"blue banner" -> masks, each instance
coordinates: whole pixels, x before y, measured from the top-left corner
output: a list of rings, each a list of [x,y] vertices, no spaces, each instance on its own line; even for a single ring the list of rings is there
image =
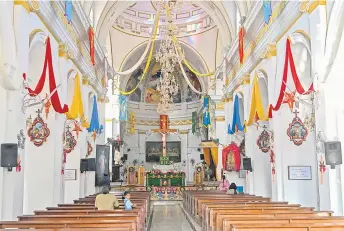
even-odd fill
[[[96,131],[97,133],[101,133],[101,131],[103,128],[103,126],[100,126],[99,123],[99,119],[97,105],[97,100],[96,96],[93,96],[93,105],[92,116],[90,124],[90,127],[87,129],[89,133],[90,132]]]
[[[119,120],[122,121],[126,121],[127,119],[127,96],[123,95],[120,95],[119,100],[120,107],[120,111]]]
[[[210,97],[208,96],[204,96],[203,103],[203,125],[207,127],[210,125],[210,114],[209,109]]]
[[[244,131],[245,127],[243,123],[242,124],[240,118],[240,114],[239,99],[237,95],[235,97],[234,103],[234,107],[232,121],[232,126],[231,128],[229,123],[228,128],[228,134],[234,134],[236,131],[236,127],[237,127],[239,131]]]
[[[72,19],[72,10],[73,8],[72,4],[72,0],[66,0],[65,3],[65,15],[67,19],[68,23],[71,23]]]
[[[264,20],[264,21],[267,25],[268,24],[272,13],[271,6],[271,1],[269,0],[264,0],[263,3]]]

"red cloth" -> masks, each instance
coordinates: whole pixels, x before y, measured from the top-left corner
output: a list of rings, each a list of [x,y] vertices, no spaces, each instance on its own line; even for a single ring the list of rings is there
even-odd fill
[[[94,45],[94,32],[92,27],[90,27],[88,33],[89,37],[90,53],[91,61],[92,65],[95,65],[95,61],[94,50],[95,50]]]
[[[244,27],[240,27],[239,34],[239,49],[238,47],[239,52],[239,56],[240,64],[244,63],[243,62],[244,56]]]
[[[274,111],[278,111],[283,103],[283,99],[285,94],[286,87],[288,74],[288,66],[290,66],[290,69],[292,76],[294,84],[295,84],[296,90],[299,94],[309,94],[314,91],[313,82],[307,91],[304,89],[302,85],[296,72],[295,64],[293,58],[293,54],[292,54],[290,41],[291,40],[287,39],[286,46],[286,53],[284,67],[282,82],[278,99],[275,106],[271,105],[270,103],[268,115],[270,119],[271,117],[272,119],[272,110]]]
[[[64,113],[68,112],[68,105],[64,104],[62,108],[62,106],[59,97],[58,92],[56,89],[56,85],[53,67],[52,60],[52,53],[51,49],[50,38],[48,37],[46,41],[46,51],[44,64],[42,73],[40,78],[34,90],[30,89],[32,88],[26,87],[26,88],[29,92],[30,96],[35,96],[41,93],[43,89],[45,83],[46,75],[46,71],[48,67],[49,71],[49,88],[51,94],[54,90],[56,90],[51,96],[51,102],[53,107],[56,112],[60,113]],[[26,75],[24,72],[23,77],[25,81],[26,79]]]
[[[229,151],[230,152],[232,152],[234,156],[235,165],[234,166],[236,171],[238,172],[240,170],[241,162],[240,149],[233,141],[229,146],[225,147],[222,151],[222,168],[225,169],[226,167],[227,159]]]

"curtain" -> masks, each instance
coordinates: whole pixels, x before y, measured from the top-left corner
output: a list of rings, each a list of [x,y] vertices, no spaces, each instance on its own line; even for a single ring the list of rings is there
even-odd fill
[[[216,168],[218,165],[218,147],[212,147],[211,150],[211,154]]]
[[[92,27],[90,25],[88,32],[89,40],[90,52],[90,56],[92,65],[95,65],[95,53],[94,38],[94,31]]]
[[[66,0],[65,3],[65,15],[69,24],[71,23],[72,19],[72,8],[73,10],[72,0]]]
[[[210,149],[208,148],[203,148],[204,159],[206,163],[207,166],[210,166]]]
[[[234,103],[234,107],[232,121],[232,126],[231,128],[229,124],[228,130],[228,134],[234,134],[236,132],[236,128],[241,131],[243,131],[245,130],[245,126],[244,123],[241,122],[240,118],[240,114],[239,99],[237,95],[235,97]]]
[[[122,121],[126,121],[127,119],[127,96],[123,95],[120,95],[119,101],[120,105],[120,111],[119,120]]]
[[[99,121],[97,105],[97,100],[95,95],[93,98],[93,107],[92,116],[89,128],[87,129],[89,133],[90,132],[96,131],[97,133],[101,133],[103,126],[100,126]]]
[[[269,0],[264,0],[263,2],[263,6],[264,20],[265,24],[268,24],[272,13],[271,6],[271,1]]]
[[[238,48],[239,52],[239,56],[240,64],[244,63],[243,62],[244,56],[244,28],[242,25],[239,30],[239,36],[238,34],[239,39]]]

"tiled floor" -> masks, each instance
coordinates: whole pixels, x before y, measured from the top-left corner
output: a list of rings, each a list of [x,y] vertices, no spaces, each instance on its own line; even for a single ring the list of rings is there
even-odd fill
[[[180,207],[179,204],[175,203],[176,204],[164,204],[154,205],[153,217],[150,231],[193,231],[193,230]]]

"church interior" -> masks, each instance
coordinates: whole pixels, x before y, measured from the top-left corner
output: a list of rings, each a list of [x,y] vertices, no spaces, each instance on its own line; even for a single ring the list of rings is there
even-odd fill
[[[300,1],[244,0],[191,1],[187,0],[74,0],[54,1],[24,0],[0,0],[0,100],[2,104],[0,116],[0,230],[28,230],[75,231],[79,230],[144,231],[344,231],[344,175],[341,143],[344,139],[344,106],[341,95],[344,55],[344,0],[304,0]],[[119,202],[110,209],[102,209],[97,202],[98,198],[109,195]]]

